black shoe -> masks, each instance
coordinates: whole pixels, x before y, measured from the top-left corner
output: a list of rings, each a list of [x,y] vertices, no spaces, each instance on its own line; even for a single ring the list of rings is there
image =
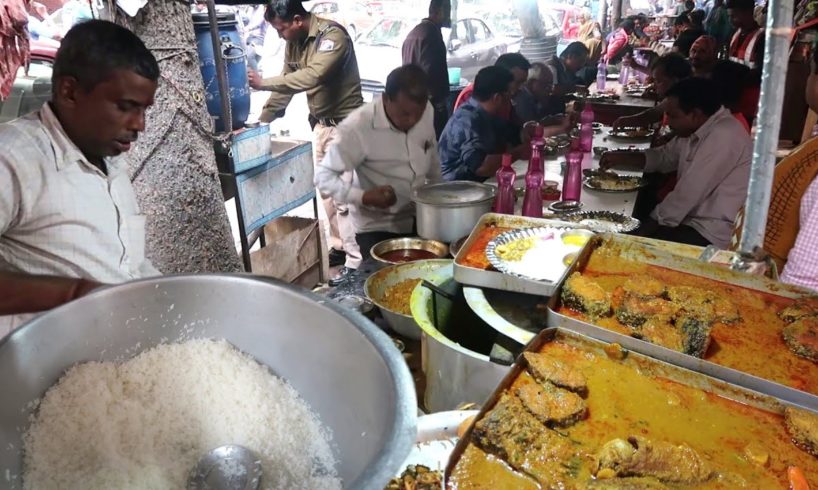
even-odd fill
[[[335,267],[339,266],[344,265],[346,257],[346,253],[344,251],[338,250],[331,248],[328,255],[329,261],[329,267]]]
[[[328,281],[328,285],[332,287],[336,287],[346,283],[352,279],[353,273],[357,270],[350,268],[343,266],[345,267],[341,267],[337,275]]]

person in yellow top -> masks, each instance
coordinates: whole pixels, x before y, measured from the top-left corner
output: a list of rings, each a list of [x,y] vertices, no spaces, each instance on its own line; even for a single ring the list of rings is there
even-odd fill
[[[270,0],[265,11],[265,19],[286,42],[283,71],[280,75],[263,79],[257,72],[250,70],[247,75],[252,89],[272,91],[259,119],[263,122],[269,122],[283,115],[294,94],[306,91],[310,114],[309,118],[313,131],[314,160],[317,165],[323,159],[327,149],[335,136],[337,125],[348,115],[363,104],[359,72],[352,40],[344,28],[335,22],[320,18],[307,12],[300,0]],[[360,265],[360,254],[355,239],[355,233],[345,207],[336,205],[330,198],[324,198],[324,204],[330,226],[331,261],[339,257],[340,250],[346,253],[346,268],[354,270]]]

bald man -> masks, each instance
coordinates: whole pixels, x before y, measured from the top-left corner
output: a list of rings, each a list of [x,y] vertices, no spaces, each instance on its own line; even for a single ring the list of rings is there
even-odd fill
[[[689,59],[693,72],[693,76],[708,78],[710,77],[715,67],[718,60],[717,56],[718,44],[714,37],[705,35],[696,39],[690,49]]]

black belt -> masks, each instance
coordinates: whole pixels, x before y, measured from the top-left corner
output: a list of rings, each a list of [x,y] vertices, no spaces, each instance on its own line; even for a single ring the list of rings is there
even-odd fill
[[[312,128],[314,128],[316,124],[320,124],[326,127],[335,127],[339,125],[343,121],[344,117],[336,118],[317,118],[309,114],[309,121]]]

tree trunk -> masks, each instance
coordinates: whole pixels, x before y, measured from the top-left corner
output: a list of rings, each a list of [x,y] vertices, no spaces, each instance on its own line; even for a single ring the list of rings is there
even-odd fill
[[[513,5],[514,13],[519,20],[521,28],[524,38],[533,39],[540,39],[544,38],[546,34],[544,26],[544,22],[541,16],[537,0],[514,0]]]
[[[133,19],[118,11],[114,20],[137,34],[153,52],[160,64],[161,76],[154,106],[147,113],[146,128],[130,156],[132,178],[139,203],[147,218],[147,255],[162,273],[236,272],[242,269],[234,244],[222,197],[210,135],[212,124],[204,102],[204,89],[200,71],[189,5],[175,0],[150,0]]]

